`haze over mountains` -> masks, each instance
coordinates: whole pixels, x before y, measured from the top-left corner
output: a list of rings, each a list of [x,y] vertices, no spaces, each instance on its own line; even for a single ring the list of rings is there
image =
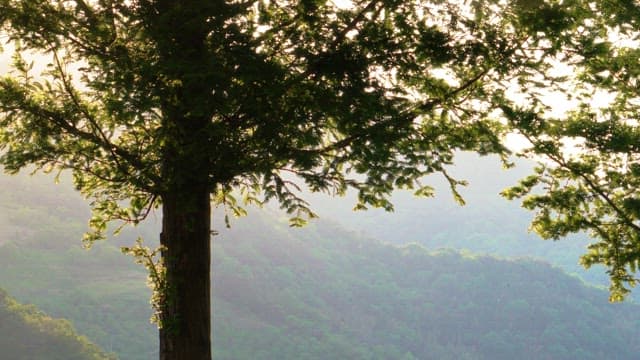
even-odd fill
[[[391,214],[376,211],[352,213],[353,199],[313,201],[322,218],[301,229],[288,228],[285,215],[270,209],[250,209],[248,217],[232,221],[232,229],[225,229],[220,220],[213,221],[220,233],[214,240],[214,355],[216,359],[511,359],[515,358],[558,359],[634,359],[639,351],[637,337],[640,332],[640,308],[632,303],[608,304],[606,291],[591,287],[548,264],[562,266],[565,270],[578,269],[577,258],[588,239],[548,243],[525,233],[530,214],[495,195],[502,187],[513,183],[521,175],[502,172],[495,158],[463,158],[462,166],[452,171],[472,182],[464,193],[469,205],[460,209],[443,190],[433,199],[413,199],[403,193],[395,197],[396,212]],[[145,271],[119,252],[118,246],[131,243],[141,234],[151,245],[157,236],[157,217],[153,216],[147,224],[98,245],[88,252],[80,248],[80,238],[88,218],[87,206],[62,177],[62,185],[52,186],[52,177],[19,177],[0,176],[0,286],[24,303],[34,303],[52,316],[68,318],[79,332],[121,359],[141,360],[156,357],[158,335],[148,321],[151,314]],[[448,246],[485,253],[535,257],[540,260],[510,260],[445,250]]]
[[[456,166],[450,168],[449,172],[454,178],[468,181],[468,186],[458,187],[467,204],[463,206],[458,205],[451,195],[448,184],[442,176],[433,175],[424,182],[435,186],[436,194],[435,198],[417,198],[409,191],[397,191],[392,198],[396,210],[390,213],[380,209],[370,209],[366,211],[351,211],[356,201],[355,195],[351,194],[337,204],[334,198],[319,194],[310,195],[312,206],[323,219],[331,219],[351,230],[382,241],[398,244],[417,242],[431,249],[447,248],[469,251],[478,254],[488,254],[506,257],[526,257],[548,262],[597,285],[608,285],[608,278],[603,268],[594,267],[586,271],[579,263],[579,257],[585,252],[590,240],[586,234],[578,234],[559,241],[543,240],[527,230],[534,213],[521,208],[519,201],[509,201],[499,196],[500,192],[530,174],[534,163],[515,158],[516,167],[504,170],[497,156],[481,157],[475,154],[459,153],[456,158]]]

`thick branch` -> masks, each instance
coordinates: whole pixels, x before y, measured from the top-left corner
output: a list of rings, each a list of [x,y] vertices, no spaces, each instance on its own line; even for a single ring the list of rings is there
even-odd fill
[[[9,112],[18,111],[29,114],[40,121],[53,123],[62,130],[76,138],[94,144],[102,149],[124,161],[132,167],[149,177],[151,181],[156,182],[160,179],[146,171],[146,165],[141,159],[122,148],[117,146],[94,133],[83,131],[75,125],[65,120],[65,116],[58,112],[40,107],[32,102],[24,101],[23,103],[12,106],[5,105],[0,107]],[[21,95],[27,100],[24,91]]]

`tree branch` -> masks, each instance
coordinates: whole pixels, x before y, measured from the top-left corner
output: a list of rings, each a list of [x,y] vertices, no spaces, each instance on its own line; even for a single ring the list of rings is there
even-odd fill
[[[562,157],[551,154],[545,151],[544,155],[561,167],[567,169],[575,176],[579,177],[587,186],[593,192],[599,196],[604,200],[626,225],[634,229],[636,232],[640,233],[640,226],[634,223],[624,211],[607,195],[605,191],[598,186],[592,179],[583,172],[578,171],[573,167],[566,163]],[[519,132],[533,145],[539,144],[539,142],[530,135],[522,131]]]

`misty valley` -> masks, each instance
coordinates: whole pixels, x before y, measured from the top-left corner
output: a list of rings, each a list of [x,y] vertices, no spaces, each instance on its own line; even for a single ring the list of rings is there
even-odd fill
[[[588,241],[584,236],[549,244],[525,232],[530,214],[521,211],[518,204],[498,197],[501,187],[521,174],[501,171],[496,159],[460,154],[459,165],[451,171],[471,181],[464,193],[468,205],[459,209],[443,190],[433,199],[395,198],[396,213],[352,212],[349,198],[329,204],[316,197],[311,198],[321,217],[302,228],[289,228],[286,215],[273,208],[249,208],[250,216],[232,219],[229,230],[216,215],[213,227],[219,232],[213,239],[213,354],[215,359],[634,359],[640,351],[640,308],[631,299],[621,303],[608,303],[606,274],[597,268],[584,272],[576,263]],[[0,301],[0,347],[6,359],[108,359],[141,360],[157,357],[157,332],[149,320],[151,314],[145,269],[120,252],[119,246],[130,246],[139,235],[151,246],[155,242],[159,214],[145,224],[83,250],[80,241],[89,209],[64,176],[57,186],[49,176],[0,177],[0,288],[4,289]]]

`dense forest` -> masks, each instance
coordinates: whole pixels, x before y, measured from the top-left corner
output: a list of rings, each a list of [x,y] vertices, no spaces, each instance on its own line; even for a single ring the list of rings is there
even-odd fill
[[[34,306],[21,304],[7,294],[5,290],[0,289],[0,347],[3,359],[20,360],[33,360],[37,359],[60,360],[112,360],[116,358],[113,354],[107,354],[100,349],[86,338],[77,334],[68,320],[51,318]]]
[[[511,260],[444,249],[426,248],[421,245],[393,245],[346,230],[336,221],[321,219],[300,230],[289,228],[285,216],[276,211],[251,209],[249,217],[232,220],[231,229],[225,229],[222,220],[215,223],[220,232],[214,239],[214,355],[216,359],[498,359],[527,358],[572,359],[633,359],[639,350],[636,338],[640,330],[640,309],[637,304],[608,304],[606,291],[591,286],[539,260]],[[79,247],[86,215],[83,201],[64,184],[54,187],[49,178],[1,177],[0,219],[7,226],[0,245],[0,284],[23,302],[33,303],[54,316],[68,318],[80,332],[121,359],[143,360],[156,356],[157,335],[148,320],[151,314],[144,270],[119,252],[118,246],[133,242],[138,234],[153,242],[153,229],[143,227],[94,246],[88,253]],[[429,233],[415,232],[415,241],[428,242]]]

